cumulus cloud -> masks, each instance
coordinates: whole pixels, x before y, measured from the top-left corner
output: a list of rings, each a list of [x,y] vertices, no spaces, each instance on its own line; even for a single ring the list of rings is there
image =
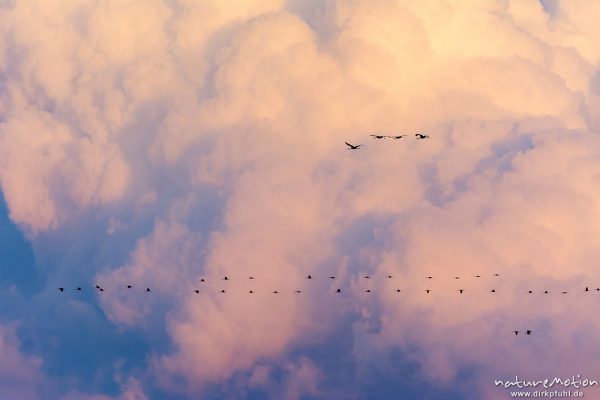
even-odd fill
[[[112,289],[109,296],[98,294],[97,302],[118,331],[138,332],[153,348],[145,363],[146,382],[138,374],[125,385],[135,399],[145,395],[144,388],[187,394],[230,385],[239,397],[256,390],[287,398],[358,396],[371,388],[367,371],[398,350],[400,363],[418,364],[418,378],[443,390],[455,382],[492,398],[491,378],[525,372],[535,375],[600,371],[592,332],[599,328],[586,311],[594,303],[580,291],[598,271],[593,262],[600,249],[599,75],[598,5],[531,1],[230,1],[158,1],[94,2],[59,0],[42,5],[18,1],[0,8],[0,185],[12,218],[36,244],[42,234],[69,248],[59,235],[71,226],[99,225],[77,239],[82,242],[99,241],[104,252],[117,240],[131,245],[124,260],[106,264],[86,278]],[[344,344],[343,369],[353,371],[334,380],[329,359],[341,356],[326,351],[333,340]],[[367,135],[377,131],[389,134],[409,133],[409,139],[373,141]],[[512,329],[534,329],[534,338],[510,336]],[[346,151],[345,141],[366,144],[360,151]],[[415,141],[413,133],[428,132],[432,140]],[[168,347],[153,342],[156,332],[163,334]],[[545,288],[553,293],[540,305]],[[345,288],[341,297],[332,294],[337,287]],[[307,283],[308,272],[320,278]],[[573,295],[558,298],[563,289]]]
[[[5,399],[12,399],[16,398],[25,399],[37,399],[40,394],[39,389],[44,381],[44,377],[40,370],[42,362],[40,358],[24,354],[20,351],[20,344],[15,332],[15,325],[0,326],[0,386],[2,390],[0,398]]]

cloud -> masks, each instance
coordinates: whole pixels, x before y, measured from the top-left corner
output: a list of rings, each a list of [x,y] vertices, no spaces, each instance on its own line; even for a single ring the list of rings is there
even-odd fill
[[[261,394],[289,398],[361,398],[372,392],[380,379],[412,398],[429,386],[431,395],[465,397],[472,390],[486,397],[498,396],[491,379],[520,372],[534,376],[598,372],[593,333],[598,327],[587,312],[595,300],[581,289],[592,284],[600,232],[599,163],[597,6],[529,1],[445,2],[351,1],[137,1],[97,3],[56,1],[38,6],[18,1],[0,9],[0,185],[12,220],[26,233],[52,283],[72,271],[44,247],[92,250],[71,253],[75,263],[88,265],[76,277],[107,289],[84,300],[98,306],[117,336],[125,331],[147,344],[148,352],[103,396],[208,395],[243,397]],[[374,141],[367,135],[380,131],[387,134],[409,133],[408,139]],[[534,329],[534,337],[510,336],[513,329]],[[431,141],[415,141],[414,132],[429,132]],[[365,144],[359,151],[348,151],[342,142]]]
[[[40,394],[38,390],[42,383],[44,378],[40,370],[42,362],[38,357],[23,354],[20,350],[20,344],[15,332],[15,325],[9,325],[0,327],[0,387],[2,388],[0,398],[7,399],[15,398],[26,399],[37,399]]]
[[[139,382],[134,378],[130,377],[126,382],[121,382],[120,389],[120,393],[116,396],[109,396],[101,394],[91,394],[91,395],[79,392],[71,392],[61,398],[64,400],[73,400],[77,399],[92,400],[109,400],[113,399],[124,400],[147,400],[148,396],[144,392]]]

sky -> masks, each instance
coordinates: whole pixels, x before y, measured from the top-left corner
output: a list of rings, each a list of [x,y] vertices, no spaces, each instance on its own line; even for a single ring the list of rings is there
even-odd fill
[[[600,149],[600,3],[594,1],[358,0],[47,0],[0,0],[0,399],[123,400],[154,399],[509,399],[509,389],[495,386],[494,380],[578,377],[600,380],[600,289]],[[372,139],[374,133],[408,136],[401,139]],[[600,387],[584,388],[587,397],[600,395]],[[431,139],[416,140],[415,133],[427,133]],[[351,151],[343,142],[363,145]]]

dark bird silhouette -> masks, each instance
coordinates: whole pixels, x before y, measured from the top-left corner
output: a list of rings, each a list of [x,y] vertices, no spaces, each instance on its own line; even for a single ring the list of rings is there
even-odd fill
[[[375,139],[383,139],[387,136],[385,135],[379,135],[371,134],[372,135],[369,135]]]
[[[308,279],[312,279],[312,277],[313,276],[309,275],[305,278]]]
[[[336,291],[336,293],[341,293],[341,289],[338,288]]]
[[[301,290],[296,290],[295,293],[301,293]]]
[[[249,290],[249,293],[252,294],[254,293],[253,290]]]
[[[460,279],[458,276],[453,279]]]
[[[193,291],[198,294],[199,294],[200,291],[196,289],[196,290]]]
[[[98,285],[96,285],[96,289],[99,291],[104,291],[104,289]]]
[[[588,292],[589,290],[589,288],[587,287],[585,287],[585,291]]]
[[[532,330],[526,330],[526,334],[529,335],[531,335],[532,334]]]
[[[477,275],[474,277],[479,278],[481,277],[481,275]]]
[[[357,145],[353,145],[347,142],[344,143],[348,146],[349,146],[348,150],[354,150],[358,149],[363,145],[361,144]]]
[[[60,292],[64,292],[64,288],[63,287],[59,287],[58,289]]]
[[[225,293],[227,292],[223,289],[222,288],[221,293]]]
[[[151,292],[151,289],[147,287],[146,290],[146,292]]]
[[[493,289],[492,288],[491,293],[496,293],[496,291],[497,290]]]
[[[534,292],[530,290],[529,289],[528,293],[531,294]]]
[[[516,330],[512,332],[516,333],[514,334],[517,335],[518,335],[519,331],[517,330]]]
[[[548,294],[549,293],[546,289],[544,292],[544,294]]]
[[[429,136],[425,134],[422,134],[418,133],[414,135],[417,137],[415,138],[420,139],[430,139],[430,136]]]
[[[494,276],[499,277],[497,276],[501,276],[497,273],[495,273]]]
[[[430,293],[430,289],[426,289],[426,293],[430,294],[428,293]]]
[[[104,289],[100,287],[99,290],[101,292],[105,291],[104,290]]]
[[[276,290],[275,290],[271,293],[276,294],[280,293]]]
[[[205,282],[205,280],[206,279],[202,278],[201,277],[200,282]]]
[[[597,291],[600,292],[600,288],[596,288]]]
[[[80,287],[78,287],[74,290],[78,291],[82,291],[82,288]]]
[[[566,291],[562,291],[562,294],[566,294],[569,292]]]
[[[335,276],[331,276],[328,278],[332,279],[335,279]]]
[[[390,279],[393,277],[390,275],[388,275],[387,278]]]
[[[397,291],[398,293],[402,291],[400,289],[396,289],[396,293]]]
[[[461,295],[464,291],[464,289],[459,289],[459,293],[460,291]]]
[[[368,289],[364,291],[367,293],[370,293],[371,291],[372,290]]]
[[[370,276],[367,275],[363,278],[367,279],[370,279]]]
[[[229,280],[227,276],[224,276],[223,280]]]
[[[400,139],[405,137],[408,135],[397,135],[395,136],[386,136],[389,138],[396,139]]]
[[[247,279],[253,280],[254,278],[255,277],[251,276]]]
[[[432,276],[427,276],[427,279],[432,279]]]
[[[127,285],[127,288],[130,289],[132,288],[132,285]]]

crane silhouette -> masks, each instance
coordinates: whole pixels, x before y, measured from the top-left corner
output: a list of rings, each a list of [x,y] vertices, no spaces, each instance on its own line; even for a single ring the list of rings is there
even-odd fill
[[[353,145],[347,142],[345,142],[345,143],[348,147],[349,145],[348,150],[354,150],[358,149],[363,145],[361,144],[357,145]]]

